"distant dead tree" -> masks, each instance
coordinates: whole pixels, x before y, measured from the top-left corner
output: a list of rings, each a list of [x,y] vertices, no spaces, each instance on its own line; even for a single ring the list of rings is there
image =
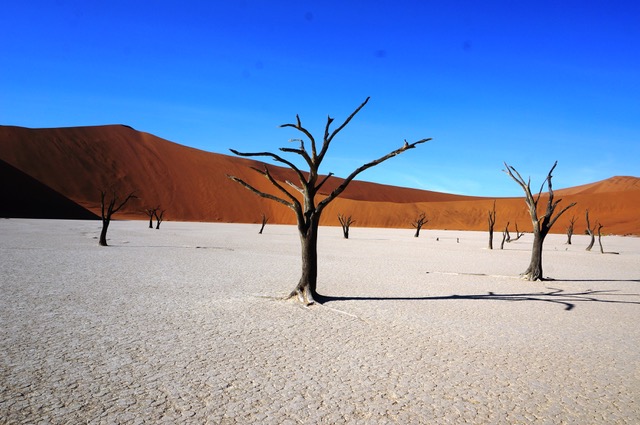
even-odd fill
[[[429,221],[426,217],[426,215],[423,211],[416,219],[416,220],[411,223],[412,225],[416,230],[414,237],[419,237],[419,235],[420,231],[424,224],[425,224]]]
[[[107,204],[105,206],[106,191],[102,190],[100,191],[101,197],[101,208],[102,228],[99,240],[99,246],[108,246],[106,237],[108,228],[113,215],[117,212],[130,200],[136,197],[133,191],[123,200],[119,202],[118,195],[115,191],[112,191],[112,195]]]
[[[412,143],[405,141],[401,147],[356,169],[325,197],[317,203],[315,198],[321,188],[334,173],[330,173],[322,178],[319,173],[319,168],[333,139],[369,101],[368,97],[359,107],[355,109],[341,125],[330,133],[330,127],[334,119],[329,116],[325,128],[322,145],[319,152],[317,151],[316,140],[306,128],[302,126],[300,118],[296,114],[296,123],[285,124],[280,127],[291,127],[302,133],[310,141],[310,152],[302,139],[291,139],[300,145],[296,148],[279,148],[282,152],[298,154],[310,168],[306,175],[292,162],[272,152],[243,153],[232,149],[233,154],[245,157],[267,157],[286,165],[294,171],[299,181],[298,185],[288,180],[283,184],[275,180],[265,164],[264,169],[252,168],[266,178],[283,196],[278,196],[258,190],[238,177],[232,176],[228,177],[257,195],[280,203],[292,209],[296,216],[301,245],[302,261],[302,274],[298,283],[288,297],[297,299],[306,305],[313,304],[316,298],[320,299],[317,290],[317,251],[318,229],[321,215],[326,206],[342,193],[352,180],[362,172],[431,139],[422,139]],[[300,193],[297,197],[286,185]]]
[[[566,244],[571,245],[572,243],[571,241],[574,230],[574,226],[577,219],[575,216],[572,216],[570,220],[569,224],[567,227],[567,233],[566,231],[567,236],[567,240]]]
[[[158,207],[152,208],[147,208],[144,210],[145,214],[149,217],[149,228],[152,229],[153,227],[153,219],[156,214],[156,212],[159,208],[159,205]]]
[[[504,230],[502,234],[503,236],[500,248],[501,250],[504,248],[504,244],[508,237],[509,238],[510,238],[508,229],[509,225],[509,222],[507,222],[507,223]]]
[[[160,207],[159,207],[154,211],[154,215],[156,219],[156,229],[159,229],[160,227],[161,222],[164,220],[164,214],[166,210],[161,210],[159,215],[158,213]]]
[[[592,229],[591,227],[589,217],[589,212],[587,208],[585,212],[586,220],[586,230],[585,232],[591,237],[590,242],[586,249],[586,251],[590,251],[592,248],[595,242],[595,235],[594,230],[595,232],[595,225]]]
[[[260,226],[259,234],[262,234],[265,227],[268,221],[268,217],[263,213],[261,215],[261,228]]]
[[[340,214],[338,214],[338,219],[342,227],[343,235],[345,239],[349,239],[349,232],[351,224],[355,223],[355,220],[353,220],[351,215],[347,216]]]
[[[520,239],[525,233],[523,232],[519,232],[519,230],[516,221],[515,226],[516,237],[512,238],[507,229],[507,238],[506,242],[508,243],[516,241]]]
[[[554,216],[555,210],[561,199],[554,201],[554,193],[552,187],[552,173],[557,165],[557,160],[550,170],[546,178],[542,184],[538,195],[534,198],[531,191],[529,178],[526,182],[514,167],[510,166],[505,162],[505,172],[517,183],[519,184],[525,193],[525,201],[528,207],[533,226],[534,239],[533,243],[531,260],[529,265],[525,272],[521,275],[523,279],[532,281],[539,280],[544,280],[542,264],[542,252],[544,239],[557,219],[567,210],[576,204],[572,203],[564,208]],[[543,215],[539,216],[537,209],[541,194],[546,182],[548,189],[548,200],[546,210]]]
[[[600,248],[600,252],[603,254],[620,254],[617,252],[606,252],[603,250],[603,246],[601,240],[601,230],[604,226],[598,222],[597,224],[598,240]]]
[[[505,229],[503,232],[503,238],[501,244],[501,249],[503,249],[504,245],[505,242],[509,243],[515,241],[516,241],[521,238],[524,234],[524,232],[519,232],[517,224],[517,221],[515,224],[516,237],[512,238],[508,229],[510,223],[508,221],[506,227],[505,225]]]
[[[496,212],[495,208],[496,204],[496,202],[494,199],[493,208],[493,209],[488,211],[488,219],[489,235],[489,239],[488,248],[492,250],[493,248],[493,236],[494,228],[496,217]],[[504,242],[504,237],[503,239],[503,244]]]

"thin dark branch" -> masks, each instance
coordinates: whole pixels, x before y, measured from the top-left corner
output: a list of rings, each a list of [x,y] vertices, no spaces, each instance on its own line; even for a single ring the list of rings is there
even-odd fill
[[[263,192],[255,188],[241,179],[231,175],[227,175],[228,178],[238,183],[255,194],[261,197],[275,201],[280,203],[290,208],[295,210],[294,204],[287,201],[274,195]]]
[[[290,167],[298,176],[301,181],[305,181],[304,175],[302,173],[293,163],[283,158],[276,154],[269,152],[258,152],[252,153],[240,152],[234,149],[230,149],[231,152],[239,156],[248,157],[257,157],[255,156],[269,157],[273,158],[275,161],[283,163]]]
[[[325,132],[325,136],[321,150],[318,156],[317,166],[321,163],[327,151],[332,140],[354,117],[369,101],[370,97],[367,97],[363,103],[351,113],[347,119],[327,137],[328,129],[329,126],[333,120],[332,118],[328,118],[327,126]]]
[[[361,166],[354,171],[335,189],[322,201],[318,205],[317,209],[320,211],[334,199],[341,194],[351,181],[359,174],[367,169],[379,164],[393,157],[398,155],[407,150],[415,148],[416,145],[430,141],[433,138],[426,138],[410,144],[405,141],[405,143],[402,147],[391,152],[384,156]]]

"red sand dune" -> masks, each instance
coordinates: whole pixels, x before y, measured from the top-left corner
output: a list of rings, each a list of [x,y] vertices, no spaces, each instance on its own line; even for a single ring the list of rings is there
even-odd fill
[[[115,217],[145,219],[144,209],[160,205],[167,220],[237,222],[258,223],[262,213],[269,217],[269,223],[291,224],[295,222],[293,214],[287,207],[258,197],[227,178],[227,174],[238,176],[260,189],[274,193],[269,182],[249,167],[264,167],[261,162],[189,148],[122,125],[41,129],[0,126],[0,159],[63,196],[92,212],[99,214],[100,206],[99,190],[115,187],[120,195],[133,191],[139,196]],[[486,230],[488,213],[494,198],[470,197],[354,181],[345,192],[328,207],[323,216],[323,225],[337,225],[337,213],[352,215],[356,222],[353,226],[411,228],[411,223],[423,210],[429,219],[426,228],[469,230]],[[555,232],[563,233],[571,216],[577,216],[575,232],[582,233],[585,228],[584,211],[588,208],[593,223],[598,220],[603,224],[605,233],[640,235],[640,179],[635,177],[613,177],[603,181],[577,187],[556,190],[557,198],[562,198],[561,206],[577,201],[577,206],[567,212],[554,227]],[[498,198],[496,202],[497,218],[495,230],[500,232],[509,220],[511,232],[516,222],[520,230],[531,231],[531,224],[523,198]],[[273,175],[279,180],[296,179],[291,170],[269,165]],[[324,189],[328,192],[339,183],[340,178],[331,178]],[[3,185],[20,185],[15,181],[2,181]],[[40,207],[45,210],[56,207],[48,204]],[[2,202],[20,202],[9,199]],[[60,216],[51,211],[51,217]]]

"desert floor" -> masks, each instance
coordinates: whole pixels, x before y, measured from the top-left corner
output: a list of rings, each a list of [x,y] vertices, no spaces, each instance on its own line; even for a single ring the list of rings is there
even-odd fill
[[[109,229],[110,247],[97,246],[100,222],[0,219],[0,423],[363,423],[548,423],[587,424],[640,423],[640,238],[603,236],[604,251],[618,251],[619,255],[585,251],[588,240],[583,234],[574,236],[572,245],[565,245],[566,235],[549,235],[545,243],[544,270],[554,281],[526,282],[516,276],[528,266],[532,236],[528,234],[502,249],[487,250],[487,233],[425,230],[414,239],[412,229],[369,229],[352,227],[350,240],[342,239],[341,228],[321,227],[319,247],[319,290],[332,301],[308,308],[278,299],[295,287],[300,270],[299,241],[294,226],[267,225],[261,236],[258,225],[165,222],[158,231],[141,221],[114,221]],[[498,249],[502,235],[498,232],[494,243]]]

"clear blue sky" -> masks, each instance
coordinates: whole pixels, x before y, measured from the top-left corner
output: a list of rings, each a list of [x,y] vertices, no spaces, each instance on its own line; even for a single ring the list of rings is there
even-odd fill
[[[505,160],[531,179],[536,190],[555,160],[560,161],[553,178],[556,189],[589,183],[616,175],[640,175],[640,2],[548,1],[301,1],[35,1],[5,1],[0,12],[0,124],[30,127],[60,127],[122,123],[178,143],[213,152],[276,150],[300,134],[277,125],[294,121],[296,112],[314,134],[321,138],[327,114],[340,122],[369,95],[372,100],[334,142],[321,171],[344,177],[360,165],[400,146],[405,138],[410,141],[432,136],[434,140],[361,174],[361,180],[453,193],[486,196],[522,196],[521,189],[501,171]]]

